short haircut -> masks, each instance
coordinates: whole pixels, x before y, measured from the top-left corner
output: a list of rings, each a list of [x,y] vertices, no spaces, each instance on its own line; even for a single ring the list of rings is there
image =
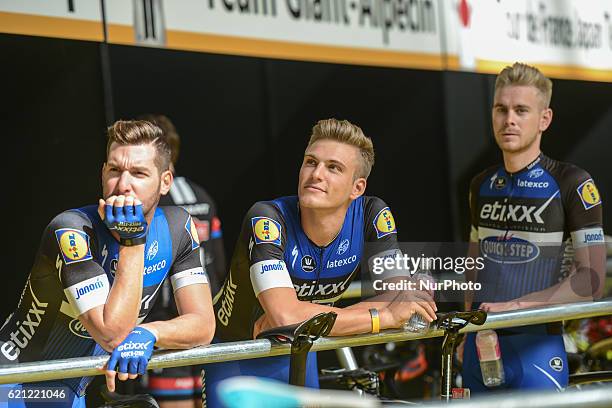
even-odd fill
[[[116,143],[120,145],[138,145],[153,144],[157,154],[156,155],[154,161],[160,172],[160,173],[169,169],[171,150],[169,145],[163,135],[162,129],[156,125],[147,121],[139,120],[125,121],[119,120],[107,129],[108,138],[107,147],[107,159],[112,144]]]
[[[175,167],[178,160],[180,152],[180,137],[172,121],[166,116],[162,114],[141,114],[137,119],[148,121],[156,125],[162,129],[163,135],[170,147],[171,151],[171,162]]]
[[[511,66],[507,66],[498,74],[495,84],[495,92],[506,86],[533,86],[538,90],[544,103],[544,109],[549,107],[552,95],[552,89],[553,85],[551,80],[544,75],[538,68],[522,63],[516,62]]]
[[[356,178],[362,177],[367,179],[374,164],[375,156],[372,140],[364,134],[361,128],[346,120],[339,120],[333,118],[321,120],[313,127],[312,132],[307,148],[319,140],[332,140],[354,146],[359,149],[361,158],[361,166],[356,175]]]

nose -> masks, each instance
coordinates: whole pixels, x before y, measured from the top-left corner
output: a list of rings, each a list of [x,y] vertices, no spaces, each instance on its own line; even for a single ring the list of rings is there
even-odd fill
[[[508,126],[512,126],[516,124],[516,114],[513,110],[509,110],[506,115],[505,120],[505,124]]]
[[[127,195],[132,192],[131,178],[131,174],[127,171],[123,171],[121,175],[117,184],[118,194],[125,195]]]
[[[324,163],[320,162],[322,163],[318,163],[317,165],[313,170],[313,171],[311,175],[313,179],[318,180],[322,180],[322,178],[324,170]]]

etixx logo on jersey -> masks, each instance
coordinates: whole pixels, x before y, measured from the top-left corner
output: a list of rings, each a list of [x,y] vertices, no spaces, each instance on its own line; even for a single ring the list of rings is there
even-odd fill
[[[597,188],[594,183],[593,179],[588,179],[581,184],[577,189],[578,194],[580,198],[585,209],[587,210],[601,204],[601,198]]]
[[[260,244],[269,243],[281,246],[281,225],[276,221],[267,217],[254,217],[251,219],[252,229],[256,244]]]
[[[66,264],[67,265],[73,263],[89,260],[93,258],[91,252],[89,242],[89,236],[84,232],[76,229],[65,228],[54,231],[58,242],[62,256]]]
[[[374,226],[377,233],[377,238],[381,238],[387,235],[392,234],[397,232],[395,223],[394,218],[389,208],[390,207],[385,207],[378,213],[374,220]]]

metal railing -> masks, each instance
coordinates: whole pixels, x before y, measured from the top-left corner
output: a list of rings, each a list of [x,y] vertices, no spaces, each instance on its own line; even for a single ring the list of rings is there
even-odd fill
[[[566,408],[587,407],[591,408],[608,407],[612,407],[612,385],[602,385],[592,389],[570,390],[563,392],[537,391],[499,392],[480,397],[474,397],[469,400],[453,400],[450,406],[455,407],[484,408],[496,407],[497,408],[522,408],[526,407],[539,408]],[[435,402],[427,402],[418,405],[424,408],[438,408],[449,407],[448,403],[440,401]],[[407,407],[399,404],[397,405],[383,405],[386,407]]]
[[[147,368],[152,369],[201,364],[290,354],[290,345],[272,345],[268,339],[213,344],[187,350],[155,352]],[[468,332],[558,321],[593,317],[612,314],[612,297],[599,301],[568,304],[490,314],[485,324],[481,326],[468,325],[463,331]],[[106,362],[109,356],[98,356],[39,362],[34,362],[0,366],[0,384],[41,381],[104,374],[100,369]],[[357,346],[429,338],[443,336],[443,330],[434,329],[423,333],[412,333],[397,329],[387,330],[377,334],[366,334],[341,337],[332,337],[322,338],[316,341],[311,351],[329,350],[349,346]]]

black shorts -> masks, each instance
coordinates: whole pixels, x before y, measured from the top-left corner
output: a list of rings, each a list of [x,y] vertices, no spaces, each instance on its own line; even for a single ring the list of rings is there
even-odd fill
[[[158,401],[171,401],[200,399],[202,396],[202,378],[201,376],[202,366],[185,366],[181,367],[173,367],[160,370],[155,370],[149,371],[146,392],[150,394]]]

